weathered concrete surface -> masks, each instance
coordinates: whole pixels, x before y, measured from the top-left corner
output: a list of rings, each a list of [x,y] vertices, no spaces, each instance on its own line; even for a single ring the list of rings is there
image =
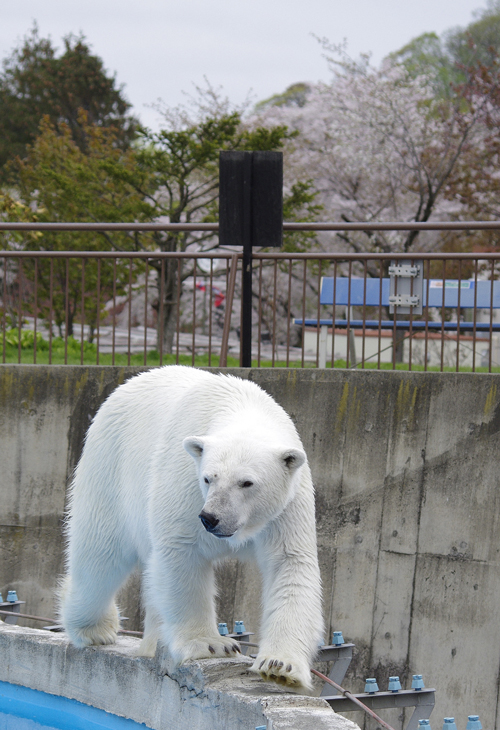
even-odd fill
[[[66,487],[73,469],[79,457],[87,428],[102,402],[126,377],[123,370],[102,368],[71,368],[0,365],[0,590],[5,594],[7,585],[17,587],[19,595],[32,612],[45,616],[54,616],[54,592],[58,577],[63,571],[62,548],[62,523],[65,507]],[[132,368],[127,371],[127,377],[137,371]]]
[[[290,695],[278,687],[263,684],[256,676],[248,671],[251,662],[250,658],[202,660],[178,668],[172,667],[168,655],[159,652],[153,660],[135,656],[139,639],[121,637],[116,645],[79,650],[70,645],[63,635],[40,630],[0,625],[0,680],[72,699],[136,721],[156,730],[250,730],[259,725],[267,725],[274,730],[359,730],[357,725],[333,712],[325,700]]]
[[[309,456],[317,492],[317,521],[326,618],[330,631],[339,629],[356,644],[356,659],[346,681],[350,689],[361,690],[366,676],[377,676],[383,688],[389,675],[398,673],[407,684],[413,672],[423,673],[426,685],[438,688],[434,725],[452,714],[463,724],[468,713],[479,712],[484,728],[500,730],[498,713],[500,672],[500,500],[499,479],[500,381],[498,375],[262,369],[236,371],[260,384],[286,408],[296,423]],[[57,575],[62,571],[60,525],[63,514],[66,482],[78,457],[86,427],[105,396],[137,368],[0,366],[0,591],[15,587],[31,612],[53,616],[53,596]],[[221,571],[220,620],[244,619],[247,626],[257,629],[260,606],[258,574],[247,566],[231,563]],[[132,629],[140,625],[137,579],[122,593],[122,605]]]

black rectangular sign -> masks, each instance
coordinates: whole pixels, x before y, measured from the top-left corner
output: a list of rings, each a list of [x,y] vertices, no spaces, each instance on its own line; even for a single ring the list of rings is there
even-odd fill
[[[283,204],[283,156],[281,152],[265,151],[242,152],[238,151],[220,152],[219,241],[223,246],[264,247],[282,247]]]

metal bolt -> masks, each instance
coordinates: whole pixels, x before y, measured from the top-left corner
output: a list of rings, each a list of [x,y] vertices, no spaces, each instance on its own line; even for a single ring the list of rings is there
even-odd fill
[[[219,623],[218,626],[219,634],[223,636],[226,635],[228,635],[229,632],[228,631],[227,623]]]
[[[388,690],[393,692],[397,692],[402,689],[401,688],[401,684],[398,676],[391,676],[393,677],[389,677],[389,681]]]
[[[412,678],[412,683],[411,688],[414,690],[418,691],[424,689],[425,687],[421,674],[415,674]]]
[[[457,726],[456,726],[454,717],[447,717],[445,718],[444,719],[443,730],[457,730]]]
[[[332,645],[340,645],[345,643],[343,637],[342,632],[340,631],[333,631]]]
[[[418,729],[421,730],[431,730],[430,722],[429,719],[421,719],[419,720]]]
[[[379,691],[379,689],[376,678],[367,678],[365,681],[365,685],[364,692],[370,694],[374,694],[374,693]]]
[[[245,633],[246,630],[243,621],[235,621],[234,628],[234,633],[241,634]]]
[[[7,596],[7,601],[13,603],[18,601],[18,599],[17,594],[15,590],[9,590]]]
[[[479,716],[477,715],[469,715],[468,718],[467,727],[466,725],[466,730],[482,730],[482,725],[480,721],[479,720]]]

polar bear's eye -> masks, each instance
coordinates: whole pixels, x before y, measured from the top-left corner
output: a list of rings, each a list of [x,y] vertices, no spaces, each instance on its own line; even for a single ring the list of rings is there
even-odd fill
[[[243,482],[241,486],[247,488],[245,487],[249,487],[253,486],[253,483],[254,482],[246,480],[248,481]]]

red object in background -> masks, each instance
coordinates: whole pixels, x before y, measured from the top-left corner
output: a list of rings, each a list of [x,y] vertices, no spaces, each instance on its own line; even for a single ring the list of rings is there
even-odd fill
[[[216,308],[220,307],[223,303],[225,299],[225,294],[218,288],[212,285],[212,294],[215,298],[214,301],[214,305]],[[206,291],[207,288],[205,284],[197,283],[196,288],[201,291]]]

